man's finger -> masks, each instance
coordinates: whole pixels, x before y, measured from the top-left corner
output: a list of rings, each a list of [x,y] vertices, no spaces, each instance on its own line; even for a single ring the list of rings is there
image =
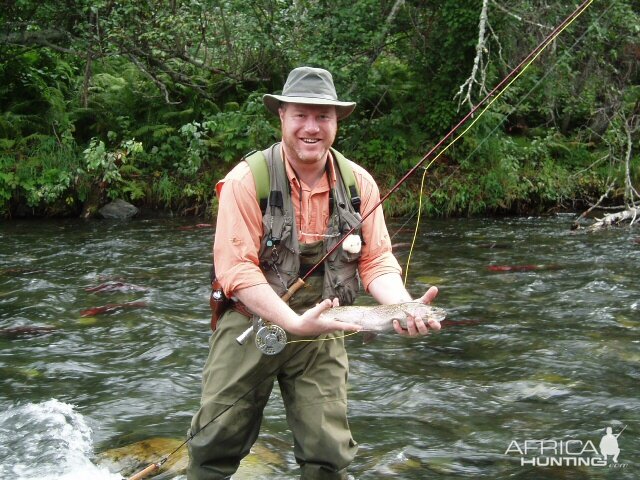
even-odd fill
[[[393,326],[397,334],[402,335],[408,335],[407,331],[401,327],[400,322],[397,320],[393,320]]]
[[[421,335],[425,335],[428,334],[429,329],[422,319],[416,319],[415,322],[415,326],[417,330]]]
[[[311,309],[316,311],[314,312],[318,315],[327,310],[333,307],[333,303],[332,301],[328,299],[324,299]]]
[[[438,288],[434,286],[431,286],[427,291],[418,301],[427,304],[434,300],[438,294]]]

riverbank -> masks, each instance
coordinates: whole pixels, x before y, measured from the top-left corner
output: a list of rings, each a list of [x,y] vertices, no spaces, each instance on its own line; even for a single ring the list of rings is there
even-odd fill
[[[422,197],[422,218],[470,217],[474,216],[537,215],[564,212],[582,212],[597,202],[607,190],[606,182],[609,178],[603,172],[578,178],[562,169],[545,175],[530,167],[513,170],[508,174],[500,175],[494,171],[486,172],[476,165],[465,168],[444,165],[431,167],[421,191],[419,172],[405,183],[386,200],[384,207],[386,214],[389,218],[414,214],[418,209]],[[99,210],[114,198],[124,199],[137,207],[141,218],[168,217],[193,217],[208,221],[215,217],[217,209],[217,201],[214,195],[214,185],[225,173],[208,175],[208,180],[199,183],[196,190],[201,193],[195,199],[192,193],[193,188],[183,184],[181,192],[177,184],[169,202],[152,194],[161,187],[150,178],[147,194],[134,199],[125,191],[117,191],[96,187],[91,195],[83,197],[80,192],[69,189],[65,197],[49,203],[43,199],[34,204],[25,193],[17,189],[4,204],[0,213],[5,220],[24,218],[85,218],[100,217]],[[382,196],[391,189],[400,177],[373,167],[372,172],[378,181]],[[608,193],[609,197],[602,206],[622,204],[622,193],[619,189]]]

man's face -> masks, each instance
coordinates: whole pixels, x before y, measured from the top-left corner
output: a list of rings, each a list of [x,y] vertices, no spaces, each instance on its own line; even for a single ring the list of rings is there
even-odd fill
[[[335,139],[337,128],[337,116],[334,106],[310,105],[290,103],[283,103],[279,111],[281,122],[283,144],[288,159],[295,163],[311,164],[325,159],[328,151]]]

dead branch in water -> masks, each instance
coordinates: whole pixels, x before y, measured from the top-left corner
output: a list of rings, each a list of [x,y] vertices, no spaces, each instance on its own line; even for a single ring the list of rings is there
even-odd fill
[[[596,218],[595,222],[586,228],[586,231],[591,232],[621,224],[629,220],[630,227],[635,222],[640,212],[640,194],[633,184],[632,179],[632,174],[631,163],[633,155],[634,134],[640,130],[640,103],[636,103],[634,110],[630,115],[625,115],[621,112],[616,113],[620,121],[623,138],[624,151],[622,161],[624,165],[624,205],[616,208],[621,211],[605,215],[602,219]],[[603,201],[615,187],[615,179],[609,185],[606,191],[597,202],[579,216],[572,225],[572,229],[580,229],[580,220],[584,218],[592,211],[600,206]],[[614,156],[613,153],[614,148],[610,147],[610,155]]]
[[[596,231],[605,228],[620,224],[630,219],[630,225],[633,224],[640,213],[640,207],[633,207],[617,213],[605,215],[602,219],[598,219],[595,223],[585,229],[590,232]]]

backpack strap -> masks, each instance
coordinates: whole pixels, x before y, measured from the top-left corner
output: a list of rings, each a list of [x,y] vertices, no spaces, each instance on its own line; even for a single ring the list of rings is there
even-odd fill
[[[263,216],[266,210],[270,193],[270,179],[268,166],[266,157],[262,151],[253,151],[242,159],[248,163],[256,185],[256,192],[258,200]]]
[[[343,181],[355,212],[360,213],[361,197],[360,199],[358,188],[353,170],[348,159],[335,149],[331,148],[331,151],[335,158]]]

